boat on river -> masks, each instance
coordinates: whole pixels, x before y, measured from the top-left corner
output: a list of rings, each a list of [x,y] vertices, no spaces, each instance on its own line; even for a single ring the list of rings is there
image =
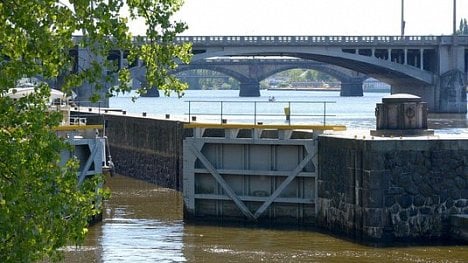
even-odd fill
[[[64,165],[70,158],[76,158],[79,162],[79,169],[77,177],[78,183],[81,185],[86,178],[98,174],[104,173],[112,170],[113,166],[112,160],[108,150],[107,138],[104,133],[103,125],[88,125],[86,118],[78,117],[70,117],[70,110],[73,103],[73,94],[70,96],[58,90],[52,88],[48,102],[49,111],[56,111],[62,113],[62,120],[59,126],[54,128],[56,135],[64,139],[72,146],[72,150],[65,150],[61,152],[61,164]],[[35,92],[35,87],[40,83],[36,80],[31,78],[23,78],[17,82],[15,88],[9,90],[6,96],[16,99],[26,96]]]

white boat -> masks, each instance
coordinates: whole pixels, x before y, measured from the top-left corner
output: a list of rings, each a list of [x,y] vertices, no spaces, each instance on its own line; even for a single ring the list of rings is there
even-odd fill
[[[51,89],[51,93],[48,100],[49,110],[61,112],[63,117],[60,126],[53,128],[58,136],[66,139],[68,143],[74,146],[72,151],[63,151],[61,154],[61,161],[63,165],[68,160],[74,157],[78,159],[80,164],[78,175],[78,181],[80,185],[87,177],[105,172],[112,169],[113,165],[107,146],[107,138],[103,132],[103,125],[88,125],[85,118],[76,117],[70,118],[70,102],[72,98],[59,90]],[[22,78],[13,89],[10,89],[6,96],[15,99],[19,99],[30,94],[35,92],[35,88],[39,83],[33,79],[28,79]]]

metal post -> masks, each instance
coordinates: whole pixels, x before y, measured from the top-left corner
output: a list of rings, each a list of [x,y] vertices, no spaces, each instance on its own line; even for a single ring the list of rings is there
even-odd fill
[[[453,35],[456,35],[457,34],[456,25],[456,7],[457,5],[456,0],[453,0]]]
[[[257,124],[256,119],[256,106],[257,102],[255,100],[254,102],[254,125],[256,125]]]
[[[324,109],[323,124],[325,127],[326,123],[326,102],[322,102],[324,103]]]
[[[404,36],[405,32],[405,28],[404,13],[404,0],[401,0],[401,36]]]
[[[420,69],[422,69],[423,71],[424,67],[424,56],[423,58],[424,54],[424,49],[420,49]]]
[[[222,124],[223,120],[223,101],[220,101],[220,109],[221,117],[220,115],[221,119],[220,121]]]
[[[188,112],[189,124],[191,121],[191,101],[188,101]]]

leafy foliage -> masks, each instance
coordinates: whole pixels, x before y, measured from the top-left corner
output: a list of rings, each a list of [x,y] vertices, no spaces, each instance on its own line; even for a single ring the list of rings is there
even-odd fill
[[[457,34],[464,35],[468,35],[468,23],[466,18],[464,18],[460,20],[459,28]]]
[[[191,49],[189,44],[174,45],[172,41],[175,35],[185,30],[186,24],[170,21],[170,16],[179,9],[182,3],[178,0],[71,0],[62,2],[58,0],[30,1],[0,1],[0,81],[0,244],[0,262],[29,262],[49,258],[53,260],[60,258],[59,248],[68,244],[79,244],[86,235],[87,220],[97,212],[92,203],[96,198],[95,186],[101,182],[99,176],[79,188],[77,184],[77,162],[71,159],[66,165],[60,165],[60,151],[69,147],[64,141],[57,137],[52,128],[60,124],[61,116],[49,111],[45,102],[51,91],[47,83],[55,83],[60,80],[60,88],[67,93],[84,82],[93,83],[98,91],[107,85],[101,80],[114,65],[98,58],[88,66],[73,70],[75,59],[69,51],[75,48],[89,48],[97,57],[106,58],[111,50],[128,50],[130,60],[142,59],[147,69],[148,88],[155,86],[167,92],[171,90],[182,92],[186,86],[167,74],[181,62],[189,62]],[[36,87],[36,92],[15,101],[3,95],[15,86],[16,81],[23,77],[38,77],[47,82]],[[131,19],[141,18],[147,23],[146,37],[133,38],[126,24],[129,18],[121,17],[126,7]],[[107,93],[129,91],[127,84],[130,78],[130,71],[126,69],[115,70],[121,85],[112,87]],[[81,38],[72,36],[81,32]]]

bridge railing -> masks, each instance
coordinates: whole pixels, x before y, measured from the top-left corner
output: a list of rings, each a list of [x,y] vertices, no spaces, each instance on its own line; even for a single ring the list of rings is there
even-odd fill
[[[320,124],[327,125],[327,118],[337,116],[327,112],[329,104],[337,103],[334,101],[275,101],[274,97],[270,97],[268,101],[224,101],[194,100],[186,101],[188,105],[188,112],[184,114],[188,116],[189,122],[199,121],[217,123],[223,123],[270,124],[286,123],[290,125],[293,124]]]
[[[393,44],[402,45],[427,45],[450,44],[456,42],[457,44],[468,45],[468,36],[463,35],[451,36],[178,36],[174,39],[174,43],[179,43],[190,42],[196,45],[216,46],[223,45],[282,45],[286,44],[295,45],[348,45],[352,44],[357,45],[376,45],[380,44],[385,45]],[[133,41],[143,43],[147,41],[145,36],[135,36]],[[73,40],[75,44],[79,44],[83,40],[83,36],[73,36]]]
[[[399,44],[408,45],[415,44],[419,45],[423,44],[428,45],[436,45],[440,43],[442,37],[436,36],[177,36],[174,42],[190,42],[196,45],[205,45],[209,46],[214,45],[282,45],[286,44],[299,45],[345,45],[354,44],[358,45],[375,44]],[[465,41],[468,37],[463,37],[459,36],[461,42]]]

